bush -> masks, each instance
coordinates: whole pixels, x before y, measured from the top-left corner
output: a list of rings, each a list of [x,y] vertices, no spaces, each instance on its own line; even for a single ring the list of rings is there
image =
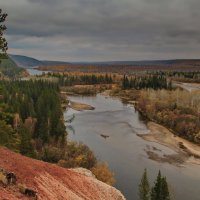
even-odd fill
[[[56,147],[48,146],[44,147],[44,148],[42,152],[41,159],[44,161],[52,163],[56,163],[63,158],[64,154],[63,156],[63,151],[60,149]]]
[[[4,121],[0,120],[0,145],[5,146],[13,150],[16,150],[17,148],[17,137],[15,133],[14,132],[13,128]]]
[[[105,163],[98,163],[96,166],[91,169],[92,173],[96,176],[97,179],[109,185],[114,185],[115,182],[114,175],[110,170],[107,164]]]

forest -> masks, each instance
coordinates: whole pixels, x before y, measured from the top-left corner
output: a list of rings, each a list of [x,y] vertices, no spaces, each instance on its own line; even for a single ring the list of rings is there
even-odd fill
[[[62,138],[64,141],[65,130],[62,118],[62,111],[60,106],[59,89],[57,84],[47,82],[39,81],[36,82],[32,81],[0,81],[0,87],[1,101],[0,99],[1,110],[0,112],[1,120],[3,120],[10,126],[16,134],[13,136],[19,136],[20,142],[26,142],[30,144],[32,139],[36,140],[35,141],[35,147],[37,147],[39,143],[44,144],[48,143],[52,139],[56,141]],[[30,147],[34,147],[32,143],[26,153],[26,151],[23,146],[29,146],[27,145],[19,145],[24,150],[20,149],[20,150],[29,155],[38,150],[37,148],[33,149],[30,152]]]
[[[103,84],[111,84],[113,83],[113,79],[112,76],[107,74],[103,75],[90,74],[76,75],[61,75],[57,74],[59,85],[64,86],[81,85],[86,85]],[[56,76],[55,74],[54,76]]]
[[[167,78],[161,75],[155,75],[137,76],[139,75],[133,76],[128,76],[124,75],[122,82],[122,89],[129,89],[133,88],[138,90],[146,88],[151,88],[156,90],[161,89],[167,89],[171,90],[172,88],[172,82],[169,80],[168,82]]]
[[[200,113],[200,92],[198,91],[190,92],[178,89],[172,91],[162,90],[157,91],[153,90],[142,90],[137,98],[138,102],[137,107],[141,112],[144,115],[151,121],[155,121],[174,131],[175,134],[188,140],[196,143],[200,144]]]
[[[200,71],[197,70],[193,71],[178,71],[174,70],[176,71],[162,71],[148,72],[148,74],[153,74],[157,76],[160,76],[161,75],[167,78],[170,78],[171,80],[183,82],[194,83],[200,83]]]
[[[67,141],[67,135],[64,124],[63,113],[61,106],[61,101],[59,85],[56,83],[45,81],[33,81],[0,81],[0,144],[24,155],[34,158],[57,164],[63,167],[84,167],[93,170],[97,177],[98,178],[110,184],[114,184],[113,174],[109,171],[108,166],[103,163],[98,163],[93,153],[86,145]],[[100,172],[104,171],[103,176]]]

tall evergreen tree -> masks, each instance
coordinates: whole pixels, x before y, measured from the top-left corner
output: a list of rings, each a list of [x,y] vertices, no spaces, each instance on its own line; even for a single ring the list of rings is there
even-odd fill
[[[160,199],[161,197],[161,184],[162,180],[161,173],[160,170],[157,176],[157,178],[155,182],[154,186],[151,191],[151,200],[162,200]]]
[[[21,135],[20,148],[20,153],[27,156],[31,157],[35,157],[35,154],[33,146],[31,142],[31,134],[29,130],[22,124],[21,124],[19,129],[20,137]]]
[[[160,170],[157,176],[157,178],[155,182],[154,186],[151,191],[151,200],[170,200],[170,196],[168,188],[168,184],[167,183],[166,178],[161,176],[161,173]]]
[[[139,195],[138,193],[139,197],[139,200],[149,200],[150,198],[150,188],[148,179],[147,174],[147,170],[145,169],[140,183],[139,186]]]
[[[162,177],[162,188],[161,189],[162,193],[161,196],[162,194],[162,199],[165,200],[170,200],[170,195],[168,186],[167,182],[166,177]]]
[[[7,42],[3,35],[5,30],[7,29],[4,23],[6,19],[7,15],[6,13],[2,13],[2,9],[0,9],[0,59],[3,58],[7,57],[6,56],[6,52],[8,48],[7,47]]]
[[[0,146],[2,145],[15,150],[16,146],[16,134],[15,136],[14,131],[12,127],[11,126],[11,125],[6,124],[6,122],[2,120],[0,120]]]

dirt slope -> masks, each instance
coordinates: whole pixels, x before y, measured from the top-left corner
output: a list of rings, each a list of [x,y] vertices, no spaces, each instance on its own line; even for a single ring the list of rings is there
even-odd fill
[[[121,193],[116,189],[101,182],[97,180],[93,177],[87,174],[85,175],[77,171],[62,168],[56,165],[51,164],[36,160],[31,159],[15,153],[5,148],[0,147],[0,167],[10,172],[14,172],[17,177],[17,184],[22,184],[38,193],[38,199],[47,200],[112,200],[123,200],[125,199]],[[10,186],[3,188],[0,184],[0,199],[3,200],[18,200],[29,199],[21,194],[16,186]]]

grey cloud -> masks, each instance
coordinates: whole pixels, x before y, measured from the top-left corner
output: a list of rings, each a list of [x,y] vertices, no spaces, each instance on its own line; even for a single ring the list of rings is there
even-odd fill
[[[12,52],[17,51],[23,52],[24,48],[24,54],[33,54],[32,56],[40,57],[44,54],[53,59],[66,57],[66,59],[79,60],[112,60],[119,59],[123,60],[146,59],[155,59],[176,57],[181,58],[186,55],[185,49],[188,48],[188,57],[197,57],[200,50],[199,44],[200,38],[200,32],[199,21],[200,15],[199,10],[200,2],[196,0],[122,0],[56,0],[18,0],[18,3],[14,0],[1,0],[1,7],[7,11],[9,15],[8,20],[8,30],[7,32],[9,45]],[[57,47],[57,52],[49,52],[49,48]]]

